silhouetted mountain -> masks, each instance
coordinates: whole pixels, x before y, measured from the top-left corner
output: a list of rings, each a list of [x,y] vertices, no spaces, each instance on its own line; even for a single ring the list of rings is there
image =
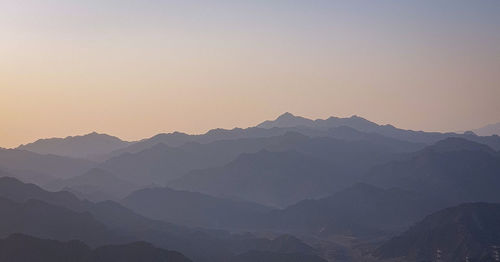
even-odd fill
[[[430,215],[404,233],[390,240],[385,243],[374,252],[376,256],[386,259],[399,258],[399,260],[411,262],[416,261],[435,261],[438,250],[440,250],[441,261],[466,261],[466,256],[471,261],[494,261],[494,248],[491,247],[496,245],[496,250],[500,249],[499,245],[500,241],[500,204],[474,203],[470,203],[442,210]]]
[[[333,191],[335,182],[345,180],[344,174],[335,174],[335,167],[326,161],[297,152],[293,151],[277,152],[262,151],[252,154],[243,154],[224,167],[193,171],[179,179],[168,184],[175,188],[205,193],[212,195],[240,199],[272,206],[285,206],[307,198],[315,198],[324,196]]]
[[[262,123],[256,126],[256,127],[269,129],[272,128],[276,127],[281,128],[291,127],[306,126],[310,126],[314,125],[314,121],[303,117],[295,116],[292,114],[288,112],[285,113],[281,115],[273,121],[265,121]]]
[[[213,197],[196,192],[180,191],[174,190],[167,188],[150,188],[136,191],[131,194],[121,201],[122,204],[138,213],[148,217],[178,224],[197,226],[212,228],[233,228],[244,221],[252,220],[257,216],[270,210],[270,208],[250,202],[236,201]]]
[[[66,179],[62,179],[54,181],[51,183],[44,186],[53,191],[65,190],[73,193],[82,198],[88,199],[92,201],[99,201],[116,199],[120,199],[137,189],[138,187],[129,182],[119,178],[110,172],[99,168],[93,168],[84,174]]]
[[[466,201],[500,201],[500,192],[497,187],[500,182],[500,158],[496,152],[486,146],[459,138],[448,138],[424,149],[401,160],[392,162],[373,169],[367,177],[367,182],[384,187],[398,187],[418,192],[435,197],[445,199],[451,204],[455,204]]]
[[[381,134],[381,132],[377,132],[380,126],[362,118],[355,116],[348,118],[338,118],[332,117],[326,120],[311,120],[286,113],[278,118],[279,125],[271,121],[267,121],[256,127],[252,127],[244,129],[238,128],[229,130],[223,129],[213,129],[204,134],[198,135],[190,135],[183,133],[177,132],[166,134],[159,134],[153,137],[139,141],[125,148],[117,150],[109,154],[107,158],[115,157],[125,153],[136,153],[150,148],[160,143],[172,147],[178,147],[190,142],[194,142],[204,144],[222,140],[229,140],[251,138],[258,138],[285,135],[288,132],[297,132],[312,137],[337,136],[334,133],[328,134],[329,130],[341,127],[349,127],[356,130],[358,134],[360,132],[376,134],[375,133]],[[400,143],[408,139],[399,139]],[[350,136],[345,133],[341,136]],[[437,137],[434,141],[440,140]],[[416,141],[419,143],[426,141]],[[500,149],[500,141],[498,145]],[[441,135],[440,138],[445,138]]]
[[[126,262],[141,262],[145,261],[152,262],[185,262],[192,261],[177,252],[156,248],[150,244],[142,242],[137,242],[128,244],[103,246],[96,249],[92,249],[84,243],[76,240],[64,242],[42,239],[20,234],[14,234],[5,239],[0,240],[0,261],[5,262],[31,262],[35,261],[40,262],[113,262],[117,261]]]
[[[321,119],[313,120],[298,116],[295,116],[288,112],[283,114],[274,120],[271,121],[269,120],[257,125],[257,127],[266,129],[278,127],[282,128],[287,127],[297,127],[324,128],[328,129],[337,127],[344,126],[350,127],[360,131],[374,131],[378,126],[378,125],[363,118],[356,116],[352,116],[349,118],[345,118],[331,117],[327,119],[323,120]]]
[[[265,251],[250,251],[243,254],[237,256],[231,259],[230,262],[280,262],[325,262],[327,261],[315,255],[311,255],[298,253],[280,253]]]
[[[58,178],[69,177],[83,173],[95,165],[93,162],[87,160],[64,157],[52,155],[43,155],[24,150],[10,149],[0,149],[0,167],[10,170],[27,171],[49,175]]]
[[[130,145],[131,143],[120,139],[116,137],[103,134],[99,134],[94,132],[85,135],[77,136],[69,136],[65,138],[58,138],[40,139],[32,143],[19,146],[17,149],[25,150],[41,154],[49,154],[77,158],[90,158],[109,153],[116,150],[124,148]]]
[[[369,235],[400,231],[410,225],[439,208],[444,204],[415,193],[398,189],[383,189],[365,184],[357,184],[351,187],[318,200],[303,200],[282,210],[274,210],[263,218],[263,224],[275,230],[284,230],[302,233],[313,233],[317,235],[327,236],[336,234],[349,235]]]

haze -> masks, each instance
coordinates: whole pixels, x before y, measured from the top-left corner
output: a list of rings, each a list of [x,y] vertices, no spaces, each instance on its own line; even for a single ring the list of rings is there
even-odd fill
[[[176,130],[192,133],[200,133],[215,127],[231,128],[252,126],[264,119],[272,119],[286,111],[312,118],[359,115],[382,124],[390,123],[402,128],[444,131],[468,130],[500,121],[500,1],[494,1],[364,1],[350,1],[346,4],[327,1],[129,1],[25,0],[27,1],[0,1],[0,147],[12,147],[44,137],[58,137],[95,131],[108,133],[131,140]]]

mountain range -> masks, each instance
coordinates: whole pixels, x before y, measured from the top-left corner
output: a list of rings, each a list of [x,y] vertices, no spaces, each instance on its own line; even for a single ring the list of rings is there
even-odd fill
[[[95,133],[67,138],[42,139],[15,149],[0,149],[0,239],[0,248],[7,247],[8,261],[32,259],[17,252],[21,242],[32,243],[26,246],[36,251],[46,247],[47,260],[58,261],[59,250],[66,249],[83,261],[147,258],[147,254],[158,254],[158,258],[172,255],[180,261],[208,262],[269,261],[430,261],[439,249],[445,260],[459,261],[468,257],[474,261],[491,261],[497,236],[488,232],[496,232],[498,204],[500,200],[500,139],[497,135],[479,136],[472,132],[460,134],[403,130],[390,125],[379,125],[358,116],[345,118],[309,119],[286,113],[273,120],[265,121],[255,127],[211,130],[205,134],[191,135],[177,132],[157,135],[134,142],[128,142],[108,135]],[[111,256],[95,257],[105,253]]]
[[[95,203],[88,201],[80,200],[69,192],[48,192],[35,185],[23,183],[13,178],[0,178],[0,208],[3,218],[0,222],[0,237],[6,237],[11,234],[16,233],[26,234],[41,238],[48,238],[63,241],[79,239],[92,246],[129,243],[135,241],[147,241],[158,247],[179,251],[191,259],[198,261],[223,261],[252,250],[257,250],[275,253],[288,253],[299,252],[313,255],[315,250],[296,238],[285,236],[271,238],[261,238],[251,234],[235,235],[223,231],[198,228],[189,228],[166,223],[139,215],[115,202],[109,201]]]

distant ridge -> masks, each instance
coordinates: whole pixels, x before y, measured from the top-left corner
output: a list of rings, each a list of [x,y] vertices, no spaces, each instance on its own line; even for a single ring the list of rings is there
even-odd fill
[[[212,129],[203,134],[188,134],[180,132],[162,133],[134,142],[124,141],[116,137],[104,134],[92,133],[81,136],[71,136],[64,138],[57,138],[41,139],[29,144],[19,146],[18,148],[42,154],[51,154],[76,158],[86,158],[96,161],[101,162],[125,153],[137,153],[161,143],[171,147],[178,147],[188,143],[208,143],[220,140],[232,140],[236,139],[269,137],[282,135],[288,132],[297,132],[310,137],[323,136],[339,136],[352,138],[369,135],[377,135],[406,142],[430,145],[449,137],[458,137],[479,143],[485,144],[496,150],[500,150],[500,137],[496,135],[490,136],[479,136],[472,132],[467,132],[462,134],[449,132],[447,133],[419,131],[400,129],[388,124],[380,125],[357,115],[343,118],[334,116],[324,119],[313,120],[287,112],[274,119],[265,121],[253,127],[226,129],[218,128]],[[340,134],[332,134],[333,129],[344,132]]]
[[[348,118],[330,117],[326,119],[318,119],[314,120],[306,118],[300,116],[296,116],[288,112],[286,112],[278,117],[274,120],[269,120],[265,121],[255,127],[268,129],[278,127],[278,128],[295,127],[299,127],[301,126],[315,128],[332,128],[344,126],[350,127],[356,129],[360,131],[368,131],[379,126],[375,123],[358,116],[354,115]]]
[[[474,130],[471,130],[478,135],[483,136],[499,135],[500,137],[500,121],[499,123],[491,124],[485,126]]]
[[[319,119],[313,120],[291,114],[287,112],[281,115],[274,120],[265,121],[255,127],[267,129],[279,128],[304,127],[317,130],[326,130],[343,126],[352,128],[358,131],[370,133],[376,133],[383,136],[416,143],[432,144],[449,137],[458,137],[467,139],[479,143],[485,144],[496,150],[500,150],[500,137],[495,135],[491,136],[479,136],[472,132],[468,132],[461,134],[450,132],[446,133],[418,131],[401,129],[395,127],[391,125],[380,125],[358,116],[354,115],[348,118],[330,117],[326,119]]]
[[[63,138],[56,138],[40,139],[32,143],[24,145],[20,145],[17,149],[25,150],[41,154],[50,154],[78,158],[91,158],[100,155],[107,154],[111,152],[125,147],[131,144],[131,142],[124,141],[116,137],[105,134],[101,134],[94,132],[88,134],[77,136],[70,136]]]

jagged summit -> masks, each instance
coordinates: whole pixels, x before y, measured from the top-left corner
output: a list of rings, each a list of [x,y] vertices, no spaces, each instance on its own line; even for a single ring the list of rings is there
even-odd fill
[[[277,116],[277,120],[280,119],[287,119],[296,118],[296,116],[289,112],[286,112],[284,113],[278,117]]]
[[[278,127],[282,128],[285,127],[306,126],[310,126],[314,124],[313,120],[298,116],[296,116],[288,112],[285,112],[285,113],[281,115],[274,120],[271,120],[265,121],[257,126],[257,127],[270,129],[268,128]]]
[[[378,127],[378,125],[363,118],[356,115],[347,118],[343,118],[337,117],[332,116],[326,119],[315,119],[315,120],[295,115],[289,112],[285,112],[274,120],[268,120],[261,123],[256,127],[269,129],[277,127],[280,128],[298,127],[319,128],[333,128],[341,126],[347,126],[362,131],[366,129]]]

